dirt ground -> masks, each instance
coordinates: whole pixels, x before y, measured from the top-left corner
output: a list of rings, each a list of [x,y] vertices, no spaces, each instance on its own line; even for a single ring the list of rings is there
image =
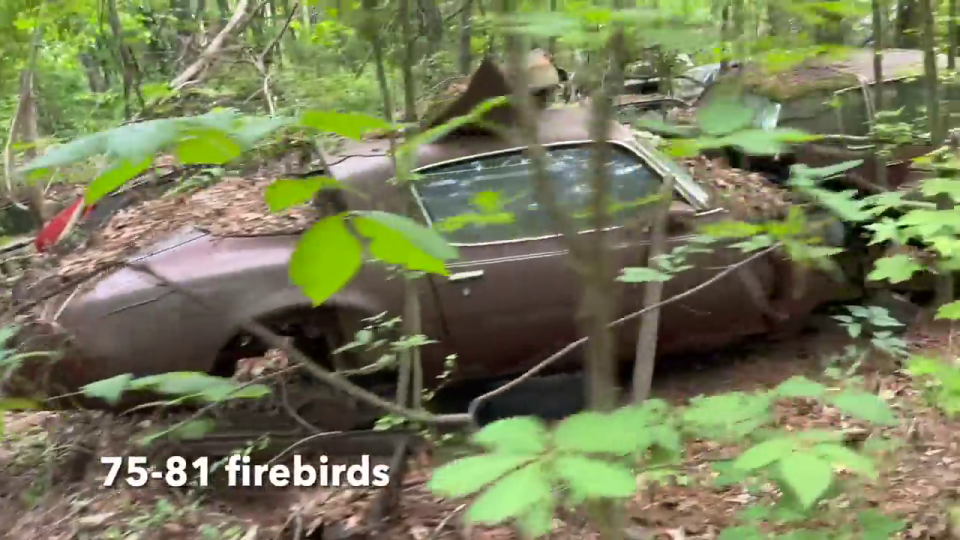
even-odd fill
[[[106,488],[101,485],[107,468],[99,464],[99,456],[138,454],[130,444],[133,434],[143,428],[127,420],[86,414],[24,413],[6,415],[6,433],[0,443],[0,522],[7,539],[164,539],[233,540],[330,538],[318,531],[325,526],[357,523],[374,493],[348,489],[186,488]],[[901,411],[903,425],[884,431],[883,436],[904,441],[885,452],[885,470],[878,481],[861,485],[838,504],[873,508],[907,520],[902,539],[951,539],[948,515],[960,485],[960,425],[927,406],[905,376],[889,369],[869,373],[865,379]],[[682,480],[646,487],[627,505],[630,528],[636,538],[716,538],[719,530],[732,524],[732,515],[759,495],[737,487],[719,488],[707,485],[711,461],[732,456],[736,449],[698,441],[688,446],[688,458],[681,468]],[[794,375],[816,376],[847,342],[837,333],[824,333],[672,364],[658,371],[655,394],[677,404],[697,395],[772,386]],[[508,529],[467,529],[460,522],[461,502],[438,500],[425,490],[430,468],[429,457],[418,456],[404,482],[400,509],[384,537],[420,540],[515,538]],[[781,424],[791,429],[810,426],[845,428],[858,425],[835,410],[806,402],[784,404],[778,412]],[[907,334],[916,349],[954,356],[953,331],[946,327],[923,327]],[[566,516],[550,538],[593,538],[576,516]]]

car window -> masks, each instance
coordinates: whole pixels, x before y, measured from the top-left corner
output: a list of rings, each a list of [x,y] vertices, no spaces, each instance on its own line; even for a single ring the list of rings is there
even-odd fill
[[[815,92],[783,102],[778,123],[779,127],[799,129],[811,133],[840,133],[839,117],[832,103],[833,94],[825,92]]]
[[[870,130],[869,118],[863,90],[859,88],[844,91],[837,94],[840,113],[842,133],[857,136],[866,136]]]
[[[557,233],[551,220],[534,195],[529,159],[521,152],[480,157],[421,171],[422,178],[416,182],[415,188],[426,212],[449,241],[457,243],[492,242],[551,235]],[[565,212],[579,222],[581,230],[589,230],[588,215],[591,193],[589,182],[592,149],[586,146],[548,148],[548,169],[558,200]],[[619,146],[614,146],[612,156],[608,163],[612,185],[611,215],[614,223],[622,223],[637,213],[640,206],[658,191],[661,177],[635,154]]]
[[[897,120],[923,128],[926,124],[925,105],[925,90],[922,80],[918,78],[911,78],[886,81],[880,85],[886,110],[901,110]]]

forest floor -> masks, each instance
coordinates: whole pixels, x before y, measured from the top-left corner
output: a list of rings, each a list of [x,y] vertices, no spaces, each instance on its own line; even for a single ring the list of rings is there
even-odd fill
[[[374,490],[277,488],[195,489],[102,487],[106,470],[97,460],[78,474],[73,457],[80,422],[76,414],[52,413],[6,414],[5,436],[0,442],[0,522],[8,539],[149,539],[250,540],[280,538],[303,540],[322,537],[312,532],[326,525],[357,522],[374,496]],[[835,520],[849,522],[867,508],[904,520],[904,527],[897,537],[916,539],[951,539],[949,516],[960,485],[960,425],[926,404],[908,378],[894,369],[876,369],[865,375],[866,383],[890,402],[904,420],[899,427],[872,430],[869,439],[879,443],[882,471],[879,480],[863,483],[836,502]],[[710,539],[734,523],[733,515],[750,503],[769,496],[769,490],[750,491],[738,486],[719,488],[708,482],[715,474],[710,463],[736,455],[738,448],[697,441],[689,445],[686,459],[674,481],[646,486],[627,507],[631,538]],[[659,370],[654,394],[677,404],[697,395],[771,387],[796,374],[816,378],[847,341],[837,333],[825,333],[684,362]],[[424,487],[430,471],[429,457],[418,456],[404,482],[400,507],[385,537],[423,540],[450,538],[465,540],[515,538],[508,529],[467,529],[460,523],[461,502],[435,499]],[[830,408],[799,400],[777,406],[778,423],[790,430],[810,427],[855,428],[860,425]],[[136,455],[129,440],[142,427],[117,418],[101,417],[94,422],[99,455]],[[960,340],[949,327],[924,327],[907,333],[914,350],[954,357]],[[593,538],[577,516],[565,516],[550,538]]]

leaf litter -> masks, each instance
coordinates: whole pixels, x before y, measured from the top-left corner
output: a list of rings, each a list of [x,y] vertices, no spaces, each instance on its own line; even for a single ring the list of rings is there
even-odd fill
[[[58,540],[140,533],[137,538],[206,538],[204,530],[233,531],[229,538],[292,539],[291,522],[298,522],[304,537],[334,525],[357,528],[377,492],[342,488],[227,490],[216,488],[197,493],[160,487],[103,489],[104,468],[93,459],[79,481],[64,481],[64,469],[71,468],[69,454],[82,444],[93,444],[93,456],[143,454],[143,450],[129,446],[143,426],[135,420],[93,413],[8,413],[6,436],[0,440],[0,521],[8,525],[8,539],[43,537]],[[833,526],[857,519],[858,511],[869,508],[907,521],[899,539],[950,539],[949,513],[960,488],[960,424],[927,405],[918,389],[902,374],[890,370],[865,373],[865,384],[893,403],[904,421],[895,427],[877,428],[853,419],[834,408],[801,398],[780,401],[775,411],[777,426],[790,431],[821,429],[845,431],[859,448],[876,456],[881,474],[877,481],[863,481],[843,473],[853,483],[845,495],[832,503],[831,522],[807,523]],[[715,463],[736,457],[743,448],[710,441],[693,441],[672,477],[643,485],[626,509],[631,538],[713,540],[725,528],[735,524],[735,514],[754,502],[772,501],[776,494],[769,485],[750,490],[738,485],[718,487],[710,483],[716,476]],[[699,393],[729,392],[728,381],[738,389],[772,387],[798,371],[808,375],[823,358],[802,359],[808,354],[826,354],[843,344],[813,345],[809,336],[795,342],[782,343],[717,360],[715,367],[697,364],[677,369],[654,388],[657,394],[679,404]],[[466,527],[462,521],[464,500],[444,500],[433,495],[425,488],[432,468],[444,458],[440,449],[416,457],[406,479],[397,516],[378,537],[428,540],[436,538],[515,539],[516,535],[505,527]],[[548,538],[554,540],[596,538],[581,512],[563,511]],[[915,328],[909,338],[916,348],[944,350],[951,337]],[[722,381],[720,385],[688,384],[702,375],[702,381]],[[284,359],[271,356],[262,361],[282,364]],[[884,443],[900,439],[905,443],[898,445]]]

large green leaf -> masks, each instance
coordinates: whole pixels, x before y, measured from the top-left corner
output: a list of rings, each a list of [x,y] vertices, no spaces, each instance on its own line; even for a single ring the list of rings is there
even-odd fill
[[[838,464],[850,470],[867,477],[873,479],[877,478],[878,472],[872,461],[867,457],[852,450],[842,444],[820,444],[813,447],[812,451],[824,459],[833,464]]]
[[[307,178],[279,179],[274,181],[265,191],[265,199],[272,212],[279,212],[295,206],[309,202],[317,191],[327,188],[341,188],[342,184],[335,179],[325,176],[316,176]]]
[[[123,160],[115,163],[91,182],[84,194],[84,201],[87,206],[92,205],[122,186],[129,181],[137,177],[149,168],[153,160],[150,156],[138,162]]]
[[[827,387],[820,383],[813,381],[802,376],[794,376],[779,385],[776,391],[780,396],[788,398],[815,398],[823,396],[827,392]]]
[[[515,417],[497,421],[485,427],[472,436],[473,442],[484,447],[498,452],[533,456],[545,451],[548,438],[548,434],[545,426],[542,421],[534,417]]]
[[[939,307],[936,313],[936,319],[944,319],[955,320],[960,319],[960,301],[955,301],[943,305]]]
[[[308,111],[300,117],[300,125],[335,134],[351,139],[361,140],[372,131],[392,129],[392,125],[381,119],[364,114],[354,113],[342,113],[330,111]]]
[[[914,274],[923,270],[923,267],[912,258],[904,253],[878,259],[875,263],[875,267],[867,276],[868,280],[876,281],[887,280],[893,283],[899,283],[910,280]]]
[[[554,430],[554,443],[558,449],[582,453],[598,453],[614,455],[629,455],[639,450],[645,440],[649,444],[649,438],[641,437],[643,425],[633,426],[628,425],[631,415],[607,414],[591,411],[585,411],[572,416],[562,421]]]
[[[359,234],[371,240],[368,247],[371,254],[378,259],[388,264],[401,265],[412,271],[421,271],[441,275],[448,275],[447,270],[442,259],[432,255],[413,242],[402,230],[397,230],[382,222],[364,216],[353,218],[352,223]],[[422,228],[432,234],[437,234],[429,229]]]
[[[553,523],[555,500],[552,498],[546,500],[537,502],[517,519],[516,523],[521,532],[525,534],[527,538],[538,538],[551,532],[553,528]]]
[[[747,127],[753,121],[754,111],[746,106],[732,88],[721,88],[717,87],[717,97],[709,102],[706,106],[696,112],[696,122],[699,128],[706,134],[712,136],[719,136],[729,134]]]
[[[504,475],[522,466],[530,461],[530,456],[499,454],[487,454],[458,459],[435,470],[426,486],[435,494],[448,497],[461,497],[473,494]]]
[[[847,414],[878,425],[890,426],[898,424],[898,420],[889,405],[881,398],[874,394],[858,391],[845,391],[834,396],[829,400],[831,404]]]
[[[796,446],[795,440],[788,438],[777,438],[762,442],[748,449],[734,461],[734,466],[740,469],[751,471],[757,470],[768,466],[784,458],[792,453]]]
[[[301,238],[291,259],[289,272],[292,282],[301,288],[306,296],[316,305],[322,304],[350,281],[361,268],[363,261],[363,251],[359,242],[349,231],[341,216],[330,216],[313,225]]]
[[[833,479],[833,471],[830,463],[814,455],[798,452],[782,458],[779,463],[780,474],[785,484],[793,493],[804,508],[809,508],[821,498],[828,491]]]
[[[575,493],[588,498],[627,498],[633,496],[636,492],[636,480],[632,470],[622,465],[577,455],[559,456],[554,463],[555,471],[571,488]]]
[[[209,164],[222,165],[238,157],[245,149],[226,132],[212,128],[195,128],[182,131],[176,146],[177,157],[182,164]]]
[[[85,385],[81,389],[82,393],[88,397],[102,399],[113,406],[118,403],[123,393],[129,388],[134,375],[127,373]]]
[[[77,162],[106,152],[107,146],[107,132],[101,132],[78,138],[68,143],[56,146],[48,150],[47,153],[30,161],[22,168],[24,172],[61,166]]]
[[[552,498],[551,486],[542,463],[534,462],[515,472],[509,474],[500,480],[478,497],[468,510],[467,518],[471,523],[497,524],[514,517],[519,517],[534,509],[536,504]]]
[[[439,260],[446,261],[456,259],[459,255],[457,248],[449,244],[435,231],[422,225],[407,217],[397,214],[380,211],[358,211],[354,214],[376,222],[390,229],[399,233],[412,244],[425,253]]]

